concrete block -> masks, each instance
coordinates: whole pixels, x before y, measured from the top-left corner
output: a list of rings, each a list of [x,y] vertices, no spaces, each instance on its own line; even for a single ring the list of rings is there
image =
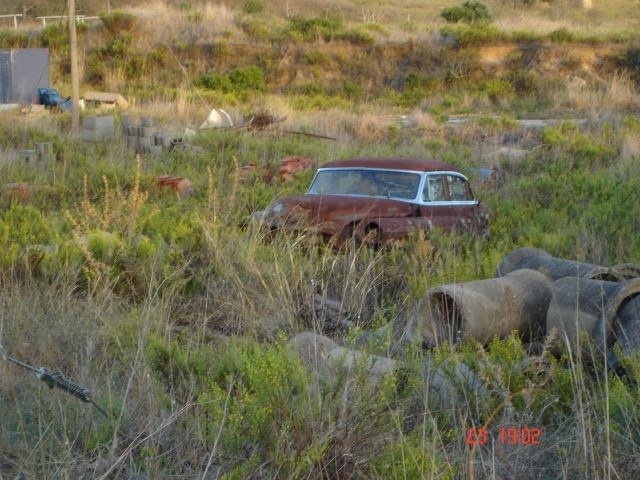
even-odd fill
[[[83,118],[83,128],[88,129],[95,129],[114,128],[114,119],[113,115],[105,115],[103,116],[89,116]]]

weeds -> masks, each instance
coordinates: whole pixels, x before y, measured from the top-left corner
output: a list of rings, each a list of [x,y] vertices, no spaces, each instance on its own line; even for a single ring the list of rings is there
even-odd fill
[[[476,49],[490,41],[554,39],[568,46],[586,37],[554,22],[548,33],[508,32],[493,25],[448,26],[422,45],[418,17],[410,18],[412,41],[392,54],[376,45],[374,35],[392,36],[388,28],[355,25],[332,12],[304,18],[294,15],[269,27],[251,23],[270,8],[269,2],[244,2],[243,31],[229,8],[186,4],[178,11],[163,5],[165,17],[138,19],[142,13],[106,16],[103,45],[87,50],[88,72],[99,85],[125,86],[145,100],[163,100],[149,109],[173,128],[182,127],[202,112],[179,82],[163,87],[159,78],[175,79],[165,50],[142,43],[168,31],[167,17],[185,29],[170,39],[173,53],[190,67],[207,101],[237,107],[239,116],[267,110],[288,117],[285,125],[338,137],[332,142],[279,132],[200,131],[193,140],[204,152],[178,152],[131,162],[134,155],[118,145],[85,145],[65,138],[69,117],[9,117],[0,119],[3,181],[47,186],[44,196],[18,200],[2,193],[0,216],[0,340],[12,355],[34,364],[54,367],[91,389],[93,397],[110,414],[108,419],[2,362],[3,389],[0,393],[0,476],[15,478],[526,478],[635,478],[639,472],[638,355],[619,355],[627,375],[610,375],[603,367],[555,350],[552,333],[536,351],[513,335],[482,347],[472,342],[428,351],[394,337],[426,291],[436,285],[490,277],[504,252],[531,244],[560,256],[608,264],[638,262],[637,153],[638,122],[631,114],[619,121],[562,122],[534,132],[519,130],[513,108],[538,114],[571,107],[582,114],[627,109],[635,102],[635,87],[627,73],[614,74],[606,87],[596,80],[572,91],[529,68],[489,74]],[[532,148],[522,159],[500,163],[503,181],[476,190],[492,211],[490,239],[416,233],[406,244],[383,250],[319,246],[307,235],[280,235],[270,239],[246,220],[280,195],[305,191],[311,172],[286,183],[240,179],[240,167],[250,163],[272,170],[284,156],[296,154],[323,161],[346,156],[427,156],[460,165],[473,176],[491,147],[521,134]],[[361,353],[348,370],[310,368],[289,349],[289,338],[302,331],[322,333]],[[179,199],[156,188],[154,176],[171,173],[193,180],[195,195]],[[52,141],[56,154],[49,164],[25,165],[15,153],[43,141]],[[315,295],[336,301],[348,320],[339,328],[325,324],[314,308]],[[366,354],[392,356],[394,370],[376,379],[367,370]],[[66,32],[57,27],[45,30],[40,39],[62,56]],[[451,113],[480,111],[476,122],[456,130],[445,121]],[[633,47],[613,59],[618,67],[635,69]],[[272,41],[265,49],[233,43],[244,30],[253,42]],[[358,15],[379,21],[384,14],[366,8]],[[539,444],[526,444],[522,436],[540,430]],[[23,45],[25,39],[7,34],[1,42]],[[397,124],[399,112],[415,121],[410,127]],[[132,34],[153,24],[153,35]],[[434,378],[444,379],[440,391],[428,382]],[[487,442],[474,444],[474,431]],[[579,68],[578,57],[564,65]]]

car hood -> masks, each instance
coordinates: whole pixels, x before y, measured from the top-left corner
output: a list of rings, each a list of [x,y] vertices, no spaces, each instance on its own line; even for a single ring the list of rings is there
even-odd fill
[[[349,221],[366,217],[399,217],[410,216],[415,209],[415,205],[407,202],[381,197],[367,197],[369,196],[305,194],[303,195],[286,197],[275,201],[265,213],[271,212],[280,216],[289,216],[293,211],[315,217],[319,220],[336,220]]]

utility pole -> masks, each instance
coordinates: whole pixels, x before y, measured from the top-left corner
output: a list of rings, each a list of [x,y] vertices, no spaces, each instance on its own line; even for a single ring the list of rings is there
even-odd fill
[[[69,16],[68,21],[69,27],[71,72],[72,94],[72,121],[71,132],[74,137],[78,135],[79,131],[79,75],[78,71],[77,38],[75,14],[75,0],[68,0],[69,4]]]

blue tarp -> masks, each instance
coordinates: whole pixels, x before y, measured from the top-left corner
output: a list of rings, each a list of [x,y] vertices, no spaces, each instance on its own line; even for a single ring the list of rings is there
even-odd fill
[[[49,108],[58,107],[65,110],[72,110],[72,102],[69,97],[63,97],[56,89],[50,88],[38,88],[39,103]]]

